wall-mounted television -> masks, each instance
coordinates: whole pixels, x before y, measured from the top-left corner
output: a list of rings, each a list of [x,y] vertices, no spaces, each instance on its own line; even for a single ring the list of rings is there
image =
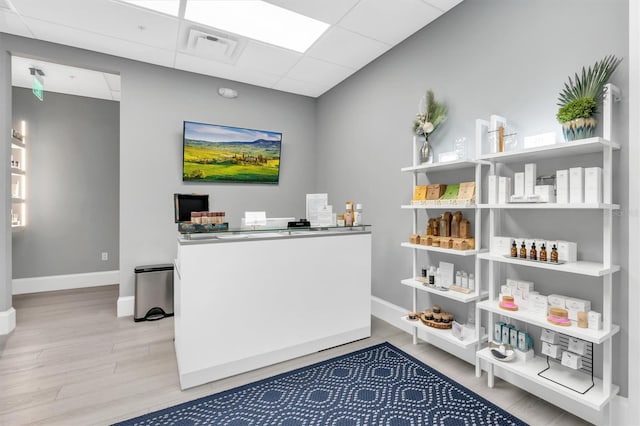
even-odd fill
[[[176,223],[180,222],[191,221],[191,212],[209,211],[209,194],[176,194],[174,196],[174,206],[175,216],[174,218]]]
[[[277,184],[279,179],[282,133],[277,132],[184,121],[183,132],[183,181],[188,182],[211,183],[224,182]]]

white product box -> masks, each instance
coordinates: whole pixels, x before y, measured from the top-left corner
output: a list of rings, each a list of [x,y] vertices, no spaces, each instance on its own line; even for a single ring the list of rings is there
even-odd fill
[[[588,300],[579,299],[575,298],[566,298],[565,305],[568,310],[583,311],[587,312],[591,310],[591,302]]]
[[[526,136],[524,139],[524,149],[544,146],[548,145],[552,145],[556,143],[556,136],[555,132],[548,132],[550,133],[538,134],[539,135]]]
[[[597,167],[584,168],[584,202],[590,204],[597,204],[602,202],[602,168]]]
[[[510,255],[513,239],[509,237],[493,237],[491,241],[490,252],[493,255],[497,256]]]
[[[513,296],[513,291],[514,289],[505,285],[504,284],[501,288],[500,300],[502,299],[501,296]]]
[[[558,344],[559,342],[559,334],[551,330],[545,329],[543,329],[540,337],[541,341],[546,342],[552,344]]]
[[[557,245],[556,245],[558,253],[558,258],[560,261],[571,262],[577,262],[577,243],[573,242],[563,241],[557,241]]]
[[[534,287],[534,283],[533,282],[525,281],[517,281],[517,288],[521,290],[525,290],[528,292],[529,292],[533,291]]]
[[[582,368],[582,356],[566,351],[565,350],[562,354],[561,364],[567,367],[577,370]]]
[[[585,341],[576,338],[570,337],[569,336],[568,346],[568,350],[573,353],[580,355],[584,355],[586,354],[587,346]]]
[[[551,294],[553,295],[548,295],[548,303],[549,307],[556,307],[564,309],[566,309],[566,297],[561,295]]]
[[[569,168],[569,204],[579,204],[584,203],[584,168],[582,167]]]
[[[524,193],[525,183],[525,173],[523,172],[519,172],[514,174],[514,195],[517,196],[524,196],[525,192]]]
[[[497,200],[498,204],[505,204],[510,201],[511,191],[511,178],[500,176],[498,182],[498,195]]]
[[[493,175],[489,175],[487,178],[487,188],[488,200],[488,204],[497,204],[498,200],[498,181],[499,176]]]
[[[537,175],[536,170],[536,163],[525,163],[524,182],[524,195],[534,195],[534,190],[536,182]]]
[[[556,196],[552,185],[536,185],[534,188],[535,195],[539,196],[539,199],[541,202],[554,203],[556,202]]]
[[[601,330],[602,328],[602,314],[594,311],[589,311],[588,314],[588,328],[590,329],[597,330]]]
[[[541,316],[546,316],[548,311],[548,297],[543,295],[537,294],[529,296],[528,305],[528,309],[535,314]]]
[[[518,281],[513,279],[506,279],[506,286],[512,289],[517,289],[518,287]]]
[[[527,302],[524,296],[524,294],[523,290],[519,289],[515,288],[517,289],[512,289],[512,295],[514,298],[514,302],[518,307],[521,310],[527,310],[527,305],[526,307]]]
[[[494,326],[494,334],[493,338],[494,342],[499,343],[503,342],[502,341],[502,329],[503,323],[495,323]]]
[[[541,353],[548,356],[553,358],[557,358],[560,356],[561,352],[561,347],[558,345],[554,345],[547,342],[542,342],[542,346]]]
[[[454,161],[458,159],[457,152],[456,151],[452,151],[448,152],[438,153],[438,162],[447,162]]]
[[[569,204],[569,170],[556,170],[556,202],[559,204]]]

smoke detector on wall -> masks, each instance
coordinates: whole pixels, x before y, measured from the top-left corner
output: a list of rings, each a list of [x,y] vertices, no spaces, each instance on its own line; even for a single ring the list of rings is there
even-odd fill
[[[212,30],[203,31],[195,28],[188,29],[188,35],[184,52],[196,56],[219,61],[225,63],[234,64],[237,60],[247,42],[239,37]]]

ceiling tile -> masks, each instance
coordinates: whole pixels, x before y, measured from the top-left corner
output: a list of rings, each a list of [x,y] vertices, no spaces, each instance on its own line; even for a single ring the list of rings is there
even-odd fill
[[[391,46],[338,27],[333,27],[325,33],[307,53],[308,56],[341,65],[353,68],[360,68],[373,60],[391,48]]]
[[[33,32],[35,37],[39,39],[95,51],[132,59],[153,64],[170,67],[173,65],[174,53],[172,50],[167,50],[155,48],[128,41],[63,26],[29,18],[25,18],[26,23]]]
[[[347,12],[357,4],[359,0],[333,0],[311,1],[289,0],[265,0],[273,4],[296,12],[301,14],[321,21],[326,23],[333,24],[337,23]]]
[[[321,95],[330,88],[328,85],[323,86],[314,84],[314,83],[305,82],[285,77],[278,82],[273,88],[274,89],[296,94],[313,97],[317,97]]]
[[[433,6],[438,8],[444,12],[445,12],[454,7],[458,4],[462,2],[464,0],[422,0],[426,3],[433,5]]]
[[[177,53],[175,61],[175,68],[196,73],[242,82],[265,87],[272,87],[279,79],[280,75],[271,74],[255,68],[241,68],[237,66],[217,62],[181,53]]]
[[[17,35],[30,38],[32,37],[32,35],[28,28],[22,21],[18,15],[12,12],[3,10],[0,9],[0,32]]]
[[[178,32],[179,21],[175,18],[136,7],[112,1],[92,1],[89,8],[86,0],[64,0],[64,8],[58,1],[25,0],[11,0],[18,13],[24,17],[50,22],[89,32],[135,42],[159,48],[174,49]]]
[[[441,15],[442,11],[419,0],[363,0],[340,21],[339,26],[360,34],[391,45],[396,45]]]
[[[350,68],[334,64],[308,57],[304,57],[300,62],[293,67],[286,76],[293,79],[317,84],[318,86],[334,85],[346,78],[350,75],[355,72],[355,68]]]
[[[269,73],[282,75],[289,71],[302,57],[302,54],[292,51],[263,43],[250,40],[238,59],[236,65],[241,68],[252,68],[261,70]]]

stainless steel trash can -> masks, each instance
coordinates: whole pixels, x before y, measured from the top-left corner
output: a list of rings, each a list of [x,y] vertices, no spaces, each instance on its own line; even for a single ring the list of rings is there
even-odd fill
[[[158,320],[168,316],[173,316],[174,312],[173,301],[173,272],[174,268],[172,264],[161,264],[155,265],[139,266],[135,268],[135,298],[134,321],[146,321]]]

